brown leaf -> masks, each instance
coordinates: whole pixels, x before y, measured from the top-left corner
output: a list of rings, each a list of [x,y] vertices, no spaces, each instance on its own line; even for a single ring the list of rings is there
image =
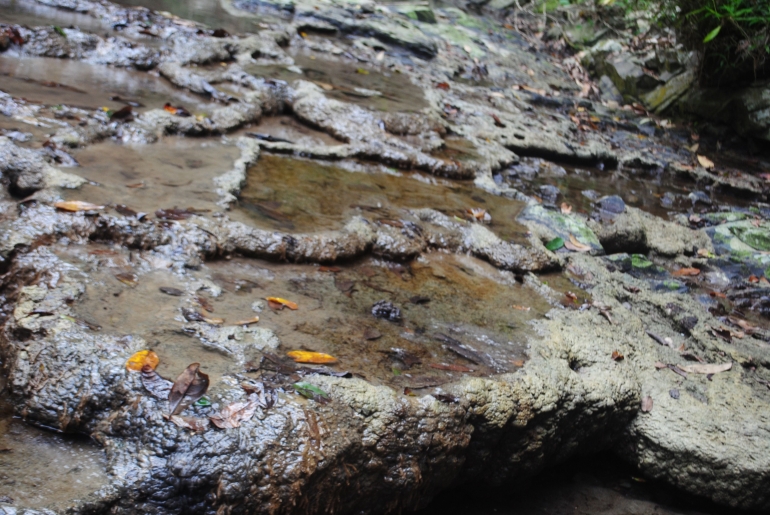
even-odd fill
[[[656,361],[654,365],[656,369],[661,369],[668,368],[668,365],[659,361]]]
[[[696,156],[699,163],[702,167],[706,169],[710,169],[714,168],[715,165],[713,161],[712,161],[706,157],[698,154],[697,156]]]
[[[138,284],[138,279],[136,275],[132,273],[119,273],[115,274],[115,278],[121,282],[133,288]]]
[[[429,363],[428,366],[435,369],[442,370],[460,372],[472,372],[472,369],[461,365],[456,364],[434,363]]]
[[[351,297],[353,292],[355,291],[355,281],[349,280],[342,280],[336,277],[334,283],[337,289],[342,293],[348,297]]]
[[[641,411],[646,413],[651,411],[653,407],[653,399],[649,396],[647,396],[642,399],[641,407]]]
[[[85,211],[100,210],[105,207],[97,205],[87,202],[81,201],[63,201],[61,202],[56,202],[54,205],[57,209],[72,212]]]
[[[531,309],[531,307],[527,307],[518,305],[512,305],[512,308],[516,310],[523,311],[530,311]]]
[[[570,234],[569,237],[569,241],[565,242],[564,246],[571,250],[581,252],[586,252],[591,250],[591,246],[583,243],[578,240],[574,235]]]
[[[260,322],[259,321],[259,317],[257,316],[252,317],[254,318],[249,319],[241,320],[234,322],[233,321],[233,325],[249,325]]]
[[[490,116],[493,118],[495,126],[502,128],[505,128],[506,126],[496,114],[490,112]]]
[[[756,326],[745,320],[734,316],[728,316],[727,319],[729,322],[739,327],[744,330],[748,334],[752,334],[757,331],[757,326]]]
[[[167,398],[172,387],[173,383],[159,375],[151,365],[144,365],[141,371],[141,381],[143,386],[150,394],[159,399],[163,399]]]
[[[169,418],[170,421],[179,427],[197,432],[203,432],[207,430],[210,424],[208,419],[204,418],[187,416],[171,415]]]
[[[202,397],[207,391],[209,384],[209,376],[199,371],[200,363],[192,363],[177,378],[172,387],[168,397],[170,414],[173,415],[180,413],[190,405]]]
[[[116,120],[120,120],[129,121],[133,119],[133,109],[131,105],[127,105],[122,108],[118,110],[113,112],[110,116],[110,121]]]
[[[218,413],[209,418],[214,425],[221,429],[230,429],[239,427],[241,423],[250,420],[253,416],[258,406],[256,400],[251,400],[247,402],[235,402],[226,406]]]
[[[363,335],[364,339],[369,340],[375,340],[381,337],[382,337],[382,333],[376,329],[369,327],[365,327]]]
[[[450,90],[450,85],[446,82],[440,82],[435,85],[436,88],[439,89],[446,91]]]
[[[681,269],[674,271],[672,274],[673,277],[696,276],[700,274],[700,270],[696,268],[681,268]]]
[[[342,269],[338,267],[332,266],[320,266],[318,270],[322,272],[337,273],[341,272]]]
[[[515,360],[511,360],[511,362],[514,366],[519,367],[523,367],[525,363],[526,362],[522,359],[513,359]]]
[[[211,303],[207,298],[201,296],[197,296],[196,299],[199,305],[209,312],[214,312],[214,307]]]
[[[566,215],[571,213],[573,209],[571,205],[570,205],[565,202],[562,202],[560,206],[561,213]]]
[[[409,300],[411,303],[420,305],[429,303],[431,300],[431,298],[426,296],[417,295],[412,297]]]
[[[173,296],[182,296],[184,293],[184,291],[176,288],[170,287],[159,287],[159,289],[162,293]]]
[[[292,310],[298,310],[298,305],[294,302],[278,297],[267,297],[266,299],[270,307],[275,310],[280,310],[286,307]]]
[[[611,355],[611,359],[615,361],[620,361],[624,359],[624,355],[619,352],[616,350],[614,351],[613,351]]]
[[[723,372],[732,369],[732,363],[714,364],[706,364],[696,363],[698,364],[686,365],[679,365],[679,367],[686,372],[692,373],[705,374],[714,374]]]

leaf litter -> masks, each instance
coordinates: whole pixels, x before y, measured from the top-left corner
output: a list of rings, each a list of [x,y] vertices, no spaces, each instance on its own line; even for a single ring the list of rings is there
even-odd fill
[[[170,415],[174,415],[181,412],[204,395],[209,387],[209,379],[208,375],[201,372],[199,363],[192,363],[176,379],[170,391],[168,398]]]

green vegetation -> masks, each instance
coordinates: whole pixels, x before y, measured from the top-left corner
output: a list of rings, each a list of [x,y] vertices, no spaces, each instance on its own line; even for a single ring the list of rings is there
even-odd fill
[[[663,8],[660,22],[671,23],[676,29],[679,41],[688,48],[700,51],[703,56],[701,64],[701,79],[704,84],[715,85],[724,85],[735,82],[759,79],[770,75],[770,0],[663,0]]]

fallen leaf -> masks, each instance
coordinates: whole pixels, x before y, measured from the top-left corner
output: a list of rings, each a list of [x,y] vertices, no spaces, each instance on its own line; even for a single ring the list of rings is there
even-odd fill
[[[527,307],[519,305],[512,305],[512,308],[516,310],[523,311],[530,311],[531,309],[531,307]]]
[[[472,372],[472,369],[461,365],[456,364],[434,363],[429,363],[428,366],[435,369],[442,370],[460,372]]]
[[[150,367],[154,370],[159,363],[159,358],[156,353],[150,350],[143,350],[135,353],[129,358],[126,364],[126,368],[131,371],[138,372],[142,371],[143,367],[146,365]]]
[[[132,273],[119,273],[115,274],[115,278],[121,282],[133,288],[138,284],[138,279],[136,275]]]
[[[564,202],[560,204],[560,209],[562,214],[570,214],[572,211],[573,207],[565,202]]]
[[[266,298],[271,308],[279,310],[287,307],[292,310],[298,310],[298,305],[294,302],[282,298],[276,297],[268,297]],[[277,307],[273,306],[277,305]]]
[[[448,403],[457,403],[459,402],[459,398],[450,394],[442,393],[435,393],[430,395],[432,395],[432,396],[441,402]]]
[[[699,364],[685,365],[679,365],[677,366],[686,372],[702,374],[714,374],[719,373],[730,370],[732,367],[732,363],[714,364]]]
[[[749,283],[757,283],[759,282],[759,278],[758,277],[754,275],[750,275],[748,279],[747,279]]]
[[[569,237],[569,241],[564,242],[564,246],[569,250],[580,252],[587,252],[591,250],[591,246],[584,244],[577,239],[574,235],[570,234]]]
[[[167,399],[173,383],[159,375],[151,365],[147,364],[141,368],[141,381],[144,387],[150,394],[159,399]]]
[[[207,391],[209,384],[209,376],[199,371],[200,363],[192,363],[178,376],[171,389],[168,398],[170,415],[174,415],[180,413],[190,405],[202,397]]]
[[[490,112],[490,116],[493,118],[495,126],[502,128],[505,128],[506,126],[496,114]]]
[[[254,318],[242,320],[234,322],[233,325],[249,325],[260,322],[259,321],[259,317],[257,316],[252,317]]]
[[[466,213],[475,220],[484,222],[488,223],[491,222],[491,217],[485,209],[481,208],[470,208],[466,209]]]
[[[565,296],[569,299],[575,302],[577,302],[578,298],[577,295],[570,291],[566,291],[568,292],[565,292]]]
[[[105,207],[97,205],[87,202],[81,201],[63,201],[61,202],[56,202],[54,205],[55,208],[66,211],[72,212],[87,211],[100,210]]]
[[[145,183],[143,182],[144,181],[136,183],[128,184],[125,187],[134,189],[139,188],[143,188],[145,187]]]
[[[741,328],[748,334],[752,334],[757,331],[757,326],[754,325],[743,319],[733,316],[728,316],[727,319],[729,322]]]
[[[410,298],[409,301],[414,304],[422,305],[431,302],[431,298],[426,296],[417,295]]]
[[[698,249],[697,254],[700,257],[709,258],[714,257],[712,253],[706,249]]]
[[[326,392],[308,382],[297,382],[292,385],[299,394],[307,398],[323,404],[330,402],[330,398]]]
[[[362,68],[358,68],[356,71],[357,74],[365,75],[369,75],[370,72],[367,70]]]
[[[204,432],[209,426],[209,420],[205,418],[187,416],[171,415],[168,419],[173,423],[179,427],[197,432]]]
[[[699,163],[703,168],[707,169],[711,169],[715,167],[715,163],[706,157],[698,154],[697,156],[696,156]]]
[[[113,112],[110,116],[110,120],[118,120],[129,121],[133,119],[133,108],[131,105],[127,105],[122,108],[118,110]]]
[[[341,272],[341,268],[332,266],[320,266],[318,270],[322,272],[337,273]]]
[[[214,307],[208,299],[204,297],[200,296],[196,296],[196,300],[200,306],[204,308],[206,311],[210,312],[214,312]]]
[[[170,287],[159,287],[159,289],[162,293],[173,296],[182,296],[184,293],[184,291],[176,288]]]
[[[287,355],[296,361],[294,362],[303,363],[321,364],[332,363],[336,363],[338,360],[334,357],[328,354],[309,351],[302,351],[298,350],[288,352]]]
[[[182,117],[190,117],[191,113],[183,107],[179,106],[173,106],[169,103],[166,103],[163,107],[163,109],[171,114]]]
[[[711,297],[716,298],[725,298],[727,297],[726,294],[720,292],[714,291],[710,291],[709,294]]]
[[[251,400],[247,402],[235,402],[225,406],[218,414],[208,417],[214,425],[221,429],[230,429],[239,427],[241,423],[250,420],[253,416],[258,406],[257,402]]]
[[[619,352],[616,350],[614,351],[613,351],[611,355],[611,359],[615,361],[620,361],[624,359],[624,355]]]
[[[696,276],[700,274],[700,270],[696,268],[681,268],[681,269],[674,271],[672,274],[673,277]]]
[[[367,340],[375,340],[381,337],[382,337],[382,333],[376,329],[374,328],[368,327],[364,329],[363,337]]]
[[[668,365],[659,361],[656,361],[654,365],[656,369],[663,369],[668,367]]]
[[[160,209],[155,212],[155,216],[160,219],[173,220],[184,220],[189,218],[197,212],[190,209],[168,208],[170,209]]]
[[[642,399],[641,407],[641,411],[646,413],[651,411],[653,407],[653,399],[649,396],[647,396]]]
[[[563,247],[565,243],[563,239],[560,237],[556,237],[545,244],[546,249],[550,251],[555,251]]]
[[[446,82],[440,82],[435,85],[436,88],[439,89],[446,91],[450,90],[450,85]]]

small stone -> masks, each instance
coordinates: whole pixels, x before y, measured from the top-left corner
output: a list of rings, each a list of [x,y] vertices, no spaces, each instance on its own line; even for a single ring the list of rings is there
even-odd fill
[[[372,315],[378,318],[382,318],[394,322],[400,321],[402,317],[400,309],[398,308],[390,302],[383,300],[376,302],[372,307]]]
[[[678,389],[671,389],[669,392],[671,398],[676,399],[674,400],[679,399],[680,395],[680,393]]]
[[[620,214],[624,212],[626,207],[625,203],[621,197],[616,195],[606,196],[602,198],[597,201],[597,208],[607,213],[614,214]]]

